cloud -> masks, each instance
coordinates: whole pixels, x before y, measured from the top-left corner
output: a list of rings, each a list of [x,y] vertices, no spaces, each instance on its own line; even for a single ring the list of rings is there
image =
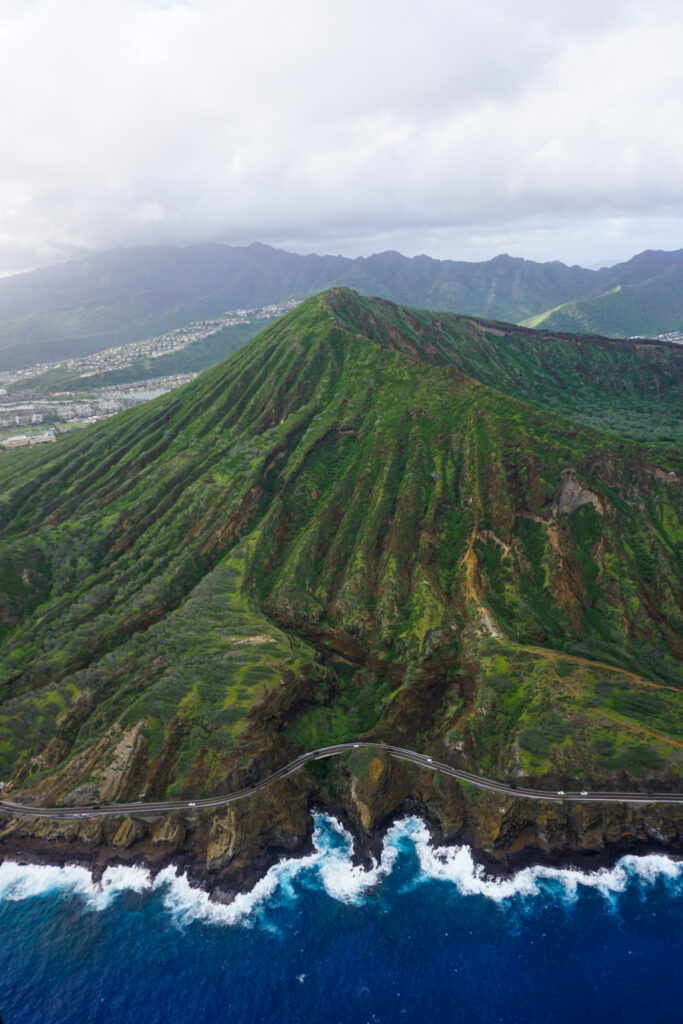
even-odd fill
[[[3,108],[3,151],[0,160],[0,258],[14,252],[18,265],[81,249],[219,238],[239,242],[251,239],[360,252],[380,238],[401,238],[406,252],[428,249],[429,240],[440,239],[442,255],[467,256],[487,237],[512,249],[524,239],[572,246],[583,237],[586,261],[615,240],[614,223],[623,246],[660,224],[670,246],[671,225],[683,215],[683,69],[683,20],[673,0],[644,5],[614,0],[557,5],[537,0],[485,0],[477,6],[457,0],[290,1],[254,0],[250,6],[203,0],[174,3],[122,0],[4,0],[0,22],[0,89],[14,100]]]

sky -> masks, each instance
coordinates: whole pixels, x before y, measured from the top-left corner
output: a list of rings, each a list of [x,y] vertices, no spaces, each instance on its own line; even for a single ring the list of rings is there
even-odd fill
[[[0,273],[7,274],[108,247],[216,241],[243,244],[258,240],[296,251],[364,255],[387,249],[453,259],[488,259],[500,253],[600,267],[649,248],[683,248],[683,9],[678,0],[417,0],[186,0],[0,0],[0,126]]]

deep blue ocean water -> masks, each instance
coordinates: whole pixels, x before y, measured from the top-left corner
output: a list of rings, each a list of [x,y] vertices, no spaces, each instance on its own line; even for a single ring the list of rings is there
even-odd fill
[[[349,836],[330,818],[317,818],[316,854],[275,867],[253,891],[228,907],[215,905],[170,869],[153,879],[142,869],[110,869],[98,886],[83,869],[0,866],[0,1011],[4,1024],[49,1024],[185,1022],[285,1022],[467,1022],[473,1024],[492,1022],[683,1022],[683,866],[663,857],[625,857],[612,869],[590,874],[534,868],[506,880],[487,879],[473,864],[468,849],[432,849],[424,825],[412,818],[394,827],[387,837],[381,862],[370,874],[351,866]]]

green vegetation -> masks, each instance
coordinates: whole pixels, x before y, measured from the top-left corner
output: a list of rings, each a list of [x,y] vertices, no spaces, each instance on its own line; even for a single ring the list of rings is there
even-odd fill
[[[181,390],[41,449],[7,453],[0,466],[0,715],[0,775],[15,787],[66,796],[81,784],[101,789],[118,770],[118,796],[216,792],[253,762],[282,763],[291,751],[364,736],[435,750],[488,774],[602,779],[625,772],[637,779],[680,768],[683,757],[683,704],[680,669],[678,484],[670,451],[626,439],[639,409],[638,429],[656,435],[655,392],[662,417],[677,401],[675,353],[667,346],[618,347],[582,339],[567,341],[409,310],[340,290],[307,301],[228,359]],[[619,421],[622,437],[588,427],[593,401]],[[125,773],[116,752],[127,742],[132,752]]]
[[[524,326],[548,330],[589,333],[615,337],[654,336],[683,329],[683,310],[680,305],[683,292],[683,264],[680,253],[646,253],[603,273],[603,282],[588,292],[524,320]]]
[[[381,342],[383,328],[401,333],[400,349],[436,364],[451,365],[478,381],[539,408],[562,415],[592,427],[642,441],[666,445],[683,442],[682,394],[683,352],[679,346],[654,342],[639,343],[577,336],[570,339],[555,336],[544,330],[538,332],[421,310],[406,310],[386,302],[379,306],[382,316],[368,315],[368,302],[358,296],[353,304],[346,300],[341,315],[349,324]]]
[[[683,757],[683,702],[677,687],[656,686],[648,680],[608,666],[572,657],[564,657],[551,650],[539,652],[501,642],[496,649],[505,651],[505,659],[498,653],[481,653],[478,704],[471,712],[469,731],[480,766],[490,774],[502,776],[515,761],[525,775],[535,777],[551,775],[572,781],[577,787],[589,779],[601,779],[612,773],[626,772],[638,779],[649,772],[663,770],[667,764],[680,764]]]

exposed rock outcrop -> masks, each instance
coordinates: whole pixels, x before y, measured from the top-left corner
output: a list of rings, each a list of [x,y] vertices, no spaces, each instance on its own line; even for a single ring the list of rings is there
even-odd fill
[[[590,503],[600,515],[604,514],[604,508],[597,494],[581,486],[572,474],[567,473],[558,496],[556,505],[558,514],[569,514],[582,505]]]

